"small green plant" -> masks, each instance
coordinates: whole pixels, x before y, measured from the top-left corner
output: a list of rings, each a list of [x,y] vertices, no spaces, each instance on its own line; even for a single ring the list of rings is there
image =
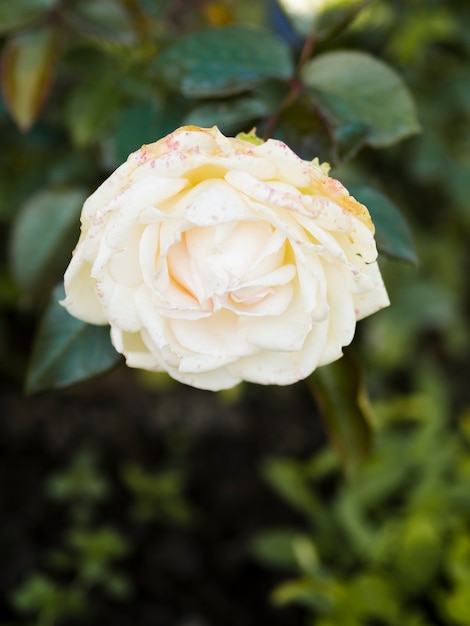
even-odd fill
[[[136,520],[142,522],[149,522],[153,520],[159,520],[178,525],[186,525],[194,520],[194,512],[184,497],[183,492],[185,481],[183,469],[179,467],[165,469],[158,472],[148,472],[136,464],[129,464],[124,467],[122,474],[124,483],[133,495],[133,504],[132,513]]]
[[[24,614],[35,614],[37,618],[36,626],[51,626],[69,618],[77,617],[85,613],[86,601],[86,596],[81,589],[60,585],[46,575],[35,573],[25,580],[20,588],[12,595],[12,602],[17,611]]]
[[[11,603],[18,613],[28,616],[36,615],[38,626],[50,626],[67,623],[68,618],[85,618],[92,608],[89,599],[89,591],[98,590],[118,600],[124,600],[132,590],[126,576],[116,569],[116,562],[129,551],[130,545],[125,536],[113,527],[96,525],[97,507],[109,499],[111,492],[110,485],[99,467],[96,453],[89,449],[81,449],[74,456],[68,468],[58,472],[48,479],[45,486],[49,498],[66,505],[70,525],[65,529],[60,547],[46,552],[45,561],[49,573],[33,571],[12,594]]]
[[[68,505],[68,512],[72,520],[79,524],[84,524],[90,521],[95,508],[111,496],[111,488],[109,482],[99,469],[97,455],[92,449],[84,448],[76,453],[69,467],[65,470],[52,475],[46,483],[46,492],[52,500]]]
[[[397,397],[375,407],[379,420],[375,450],[350,482],[342,481],[335,457],[328,450],[306,461],[267,459],[262,469],[264,477],[271,487],[305,518],[305,528],[279,528],[260,533],[253,541],[254,555],[265,565],[290,571],[297,574],[273,590],[272,600],[277,606],[293,602],[305,606],[312,619],[308,623],[317,626],[435,626],[439,625],[468,626],[470,618],[470,541],[467,530],[470,520],[470,479],[469,416],[463,419],[459,430],[453,430],[447,419],[446,403],[432,389],[427,389],[402,397]]]
[[[86,447],[78,450],[67,467],[61,469],[45,480],[45,492],[48,498],[64,507],[66,523],[57,546],[45,550],[43,555],[43,568],[29,573],[9,597],[15,611],[27,620],[34,616],[36,626],[58,626],[77,619],[81,623],[88,623],[96,609],[95,598],[100,596],[120,602],[127,602],[133,591],[130,579],[123,569],[122,560],[135,549],[133,532],[136,524],[140,526],[158,521],[164,524],[185,526],[194,520],[194,512],[184,495],[186,480],[184,463],[185,447],[181,448],[178,441],[169,441],[169,465],[164,465],[157,471],[144,470],[138,463],[125,463],[119,473],[122,485],[131,497],[130,507],[125,509],[119,517],[119,530],[113,523],[100,521],[106,508],[114,503],[115,489],[108,474],[100,466],[100,458],[96,450]]]

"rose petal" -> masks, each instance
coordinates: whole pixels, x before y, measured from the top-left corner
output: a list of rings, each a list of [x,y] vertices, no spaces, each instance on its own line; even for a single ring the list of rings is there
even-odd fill
[[[348,288],[348,282],[350,281],[345,268],[330,264],[325,264],[324,269],[327,288],[327,299],[329,306],[327,343],[319,363],[320,365],[326,364],[339,358],[342,354],[342,347],[349,345],[354,336],[356,324],[356,318],[353,300],[351,292]]]
[[[121,250],[115,253],[109,258],[108,265],[110,275],[116,282],[126,286],[135,288],[139,286],[143,280],[139,256],[139,246],[143,230],[143,226],[134,229],[128,233],[127,245]]]
[[[363,294],[353,295],[353,299],[356,317],[357,321],[390,305],[390,301],[387,292],[385,288],[381,274],[377,263],[373,263],[367,266],[367,271],[374,285],[374,289]]]
[[[326,341],[326,332],[324,324],[316,327],[314,332],[309,334],[303,348],[300,352],[278,352],[264,351],[258,352],[253,355],[236,361],[225,368],[233,375],[251,382],[267,385],[287,385],[306,378],[316,367],[323,351]]]
[[[195,225],[204,227],[246,219],[252,219],[256,217],[250,206],[245,202],[242,196],[223,180],[211,179],[200,183],[183,195],[179,200],[172,202],[172,214],[176,217],[182,218]]]
[[[111,327],[111,340],[116,350],[125,356],[127,365],[130,367],[156,371],[160,369],[156,360],[153,355],[149,352],[147,347],[143,341],[140,333],[127,333],[122,331],[116,327]]]
[[[221,310],[208,317],[197,320],[180,320],[174,319],[168,320],[169,326],[178,345],[189,353],[204,354],[223,357],[227,355],[243,356],[255,352],[255,347],[249,343],[239,331],[240,318],[231,311]]]
[[[297,292],[291,301],[290,305],[281,317],[265,317],[261,324],[257,318],[244,317],[241,321],[239,334],[243,334],[251,345],[262,350],[285,352],[297,351],[301,349],[309,332],[311,331],[313,324],[311,316],[304,309],[301,295]]]
[[[315,166],[300,159],[287,145],[282,142],[277,140],[270,139],[256,147],[256,154],[262,156],[268,160],[276,163],[276,175],[271,178],[286,182],[296,187],[306,187],[310,182],[310,169]]]
[[[66,294],[66,298],[60,302],[68,310],[70,314],[88,323],[102,325],[108,323],[108,319],[100,303],[96,288],[96,283],[91,277],[91,266],[86,262],[81,259],[80,252],[77,252],[71,261],[64,275],[64,282]]]
[[[186,373],[181,372],[175,368],[169,367],[168,372],[172,378],[180,382],[200,389],[212,391],[218,391],[232,388],[243,380],[243,377],[235,375],[225,367],[204,372],[197,373],[195,372]]]
[[[288,284],[264,290],[260,292],[258,288],[245,288],[231,293],[228,297],[223,300],[222,306],[236,313],[254,317],[269,316],[278,316],[282,314],[286,311],[292,300],[294,290],[292,284]]]
[[[302,193],[292,186],[274,181],[265,182],[247,171],[228,171],[225,176],[225,180],[233,187],[256,201],[265,205],[276,207],[281,207],[295,212],[304,213],[305,209],[302,200]]]

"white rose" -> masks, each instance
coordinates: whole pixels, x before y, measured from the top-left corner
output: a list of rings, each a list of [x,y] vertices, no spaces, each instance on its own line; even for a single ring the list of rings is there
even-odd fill
[[[183,127],[166,137],[135,152],[86,200],[81,217],[81,235],[65,277],[65,306],[72,315],[92,324],[110,324],[112,342],[131,367],[168,372],[173,378],[199,388],[214,390],[232,387],[243,380],[264,384],[289,384],[306,377],[317,367],[338,359],[354,336],[356,321],[390,304],[378,268],[373,226],[367,209],[355,200],[339,182],[327,175],[328,167],[302,160],[283,143],[273,139],[257,145],[246,140],[224,137],[216,128]]]

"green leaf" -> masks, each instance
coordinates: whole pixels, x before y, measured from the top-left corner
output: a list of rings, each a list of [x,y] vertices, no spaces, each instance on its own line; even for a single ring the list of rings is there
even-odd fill
[[[347,476],[354,476],[362,463],[370,452],[372,440],[372,434],[367,396],[359,367],[350,349],[344,351],[344,356],[335,362],[317,369],[307,380],[308,385],[320,407],[323,420]]]
[[[115,131],[111,140],[113,143],[117,162],[121,163],[125,161],[130,153],[137,150],[144,144],[159,138],[158,132],[159,120],[161,113],[161,107],[156,106],[154,102],[150,102],[145,104],[139,104],[122,110],[116,122]]]
[[[110,485],[105,476],[100,473],[97,456],[93,450],[86,448],[82,448],[75,453],[68,467],[62,469],[48,479],[46,486],[46,490],[48,497],[58,502],[70,503],[72,505],[77,502],[86,502],[92,505],[104,501],[109,495],[111,489]]]
[[[334,162],[334,156],[331,150],[331,139],[323,123],[315,113],[310,98],[303,94],[290,106],[280,113],[277,127],[276,128],[276,138],[282,140],[288,145],[302,158],[306,160],[311,160],[313,155],[322,155],[322,159],[330,162]]]
[[[268,31],[250,26],[230,26],[206,29],[181,39],[161,55],[157,63],[157,70],[170,87],[190,97],[214,97],[238,94],[269,78],[287,79],[293,74],[293,66],[288,47],[279,39]]]
[[[155,473],[148,472],[136,464],[129,464],[123,468],[123,481],[132,493],[134,499],[133,512],[137,520],[144,522],[161,519],[176,525],[186,525],[194,520],[194,512],[186,501],[184,492],[185,486],[185,477],[181,468],[173,468],[163,469]]]
[[[264,140],[258,136],[256,132],[256,128],[252,128],[249,132],[241,132],[236,135],[236,138],[250,143],[255,146],[264,144]]]
[[[0,34],[6,33],[23,27],[40,18],[54,7],[56,0],[16,0],[12,1],[4,0],[0,4]]]
[[[122,109],[115,123],[115,129],[110,138],[110,144],[116,159],[116,163],[119,164],[126,160],[129,154],[144,145],[155,141],[171,132],[177,127],[182,125],[183,113],[181,97],[176,95],[163,102],[155,101],[147,101],[143,104],[137,104]]]
[[[29,130],[37,118],[47,97],[51,83],[55,63],[57,56],[56,52],[57,36],[54,29],[48,27],[32,32],[21,33],[9,39],[3,52],[2,59],[1,87],[6,106],[19,128],[23,131]]]
[[[403,216],[395,205],[385,196],[375,189],[363,186],[350,186],[349,191],[355,198],[366,206],[370,213],[376,229],[376,239],[379,250],[390,257],[410,262],[414,264],[418,264],[418,258],[408,224]]]
[[[323,54],[315,58],[304,66],[302,73],[302,79],[311,91],[320,107],[335,126],[354,124],[363,124],[369,128],[367,143],[375,147],[382,147],[395,143],[419,130],[414,104],[410,94],[399,75],[388,65],[366,53],[354,51],[337,51]]]
[[[408,592],[415,593],[429,588],[438,572],[442,554],[442,540],[437,522],[422,515],[414,515],[408,516],[401,529],[401,534],[396,555],[397,579],[402,587]]]
[[[261,563],[274,568],[287,569],[298,571],[300,567],[306,573],[313,572],[318,564],[318,556],[314,545],[311,538],[298,530],[289,528],[279,528],[263,532],[254,537],[251,548],[254,555]]]
[[[80,528],[71,528],[68,533],[67,541],[71,548],[84,557],[85,564],[89,561],[101,562],[105,563],[116,558],[124,555],[128,550],[128,543],[124,536],[112,527],[103,527],[99,528],[88,529]]]
[[[369,126],[362,123],[353,122],[349,124],[345,124],[335,129],[333,133],[334,139],[336,143],[337,152],[338,156],[341,161],[346,161],[354,156],[367,142],[370,132]]]
[[[334,608],[335,594],[335,588],[339,585],[332,580],[312,577],[305,577],[289,581],[278,586],[274,591],[272,595],[272,600],[275,605],[282,606],[293,603],[312,609],[321,613],[329,614]]]
[[[470,597],[467,585],[459,585],[452,588],[444,595],[440,599],[441,610],[446,621],[445,623],[454,624],[457,626],[467,626],[468,622],[468,617],[470,613]]]
[[[47,284],[57,280],[56,272],[64,269],[77,234],[80,211],[87,194],[83,189],[48,189],[37,193],[28,200],[17,217],[12,234],[10,259],[13,277],[25,293],[37,291]]]
[[[323,42],[328,40],[341,33],[348,28],[360,13],[367,7],[376,1],[374,0],[329,0],[321,3],[321,11],[313,27],[316,42]]]
[[[241,97],[228,101],[210,102],[195,108],[188,114],[184,120],[184,124],[208,127],[215,125],[225,134],[233,132],[245,124],[245,129],[249,130],[246,126],[246,124],[261,117],[266,116],[269,112],[265,104],[258,99],[250,97]]]
[[[119,109],[120,95],[118,86],[111,76],[103,77],[93,76],[73,92],[67,103],[65,114],[67,126],[74,142],[77,147],[84,147],[100,138],[105,129],[111,124]]]
[[[119,361],[121,357],[114,349],[110,341],[109,328],[105,326],[91,326],[71,316],[58,302],[65,297],[62,284],[53,291],[51,299],[40,324],[35,341],[26,381],[26,392],[31,393],[52,388],[61,388],[102,373],[109,369]]]
[[[21,613],[35,613],[38,617],[37,624],[49,624],[60,623],[84,613],[86,609],[86,595],[83,590],[75,587],[66,587],[58,585],[55,581],[45,575],[38,573],[33,573],[24,580],[19,588],[15,589],[12,595],[11,601],[16,610]]]
[[[288,459],[279,459],[273,458],[265,461],[262,466],[262,474],[267,483],[287,502],[293,507],[307,516],[307,518],[313,522],[318,522],[322,520],[324,515],[324,510],[322,505],[316,497],[314,490],[305,476],[301,464]]]
[[[335,611],[339,623],[344,623],[345,616],[354,616],[352,623],[359,625],[372,623],[376,620],[384,624],[400,624],[400,600],[397,596],[392,577],[373,572],[365,571],[348,581],[343,592],[337,595],[337,600],[335,607]]]
[[[73,0],[64,4],[64,18],[70,26],[84,35],[98,42],[129,47],[136,43],[136,37],[130,16],[124,8],[124,4],[113,0]]]

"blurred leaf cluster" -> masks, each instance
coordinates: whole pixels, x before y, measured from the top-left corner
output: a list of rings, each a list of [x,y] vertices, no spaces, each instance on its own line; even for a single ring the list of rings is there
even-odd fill
[[[111,488],[110,484],[98,467],[96,454],[87,448],[78,451],[68,467],[50,477],[45,486],[48,498],[66,507],[67,514],[60,546],[49,551],[45,556],[44,570],[32,572],[11,595],[11,602],[17,612],[26,616],[36,615],[38,625],[61,623],[68,619],[83,617],[90,609],[88,597],[92,590],[100,590],[113,597],[124,598],[130,593],[129,580],[116,567],[115,561],[121,559],[128,551],[130,547],[125,537],[114,527],[97,523],[99,509],[109,497]]]
[[[61,536],[57,538],[57,545],[42,551],[42,561],[39,569],[30,572],[10,594],[10,602],[18,615],[29,619],[34,615],[38,626],[67,623],[77,619],[86,624],[92,618],[95,607],[92,594],[104,595],[122,603],[132,598],[132,583],[128,573],[124,573],[123,562],[135,549],[135,527],[147,529],[156,522],[177,526],[186,525],[194,520],[194,512],[184,494],[186,480],[181,462],[175,467],[175,459],[170,466],[151,472],[136,464],[123,466],[118,484],[128,492],[128,516],[123,515],[117,520],[110,520],[104,513],[116,487],[100,466],[97,451],[85,446],[76,452],[68,467],[61,468],[44,482],[45,497],[57,504],[65,515]]]
[[[436,626],[442,624],[468,625],[468,600],[470,592],[470,544],[467,531],[470,520],[470,442],[468,434],[468,414],[462,416],[461,427],[454,431],[448,421],[448,399],[442,385],[431,377],[413,394],[386,399],[374,406],[378,421],[376,447],[350,483],[341,481],[336,460],[329,450],[304,461],[277,458],[265,460],[262,470],[266,481],[305,521],[297,527],[272,528],[253,538],[253,553],[259,561],[270,567],[298,574],[274,590],[271,600],[278,605],[294,602],[305,606],[315,626],[360,626],[367,624]]]

